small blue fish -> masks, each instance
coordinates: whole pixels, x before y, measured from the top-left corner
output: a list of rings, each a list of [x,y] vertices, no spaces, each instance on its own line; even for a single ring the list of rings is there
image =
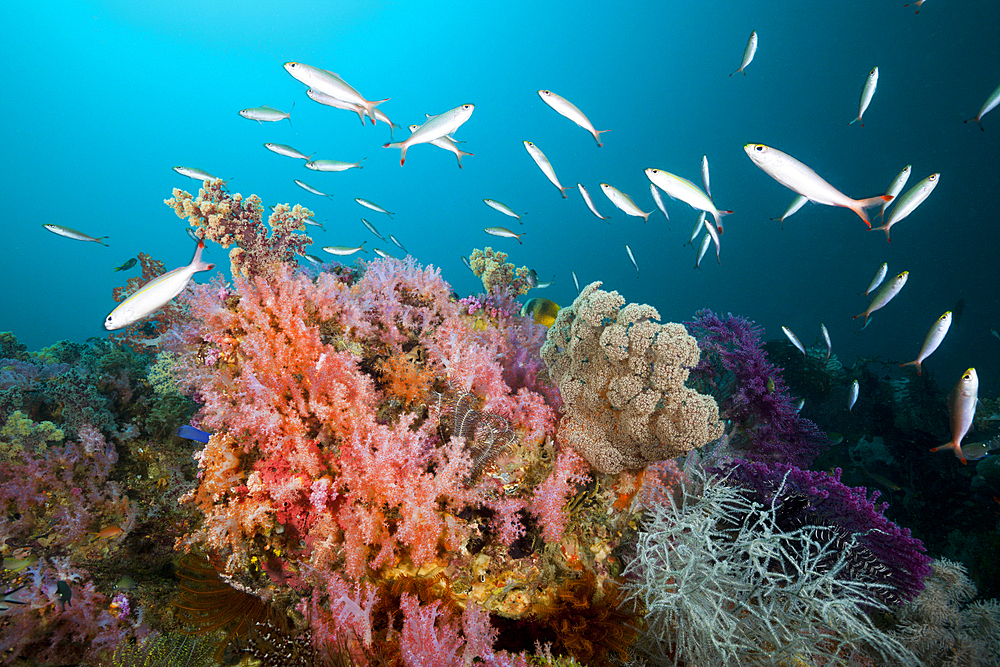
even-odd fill
[[[176,435],[179,437],[203,443],[208,443],[211,434],[207,432],[189,425],[183,425],[177,429]]]
[[[114,269],[115,272],[122,271],[130,269],[136,265],[137,259],[133,257],[128,260],[124,263],[118,267]]]

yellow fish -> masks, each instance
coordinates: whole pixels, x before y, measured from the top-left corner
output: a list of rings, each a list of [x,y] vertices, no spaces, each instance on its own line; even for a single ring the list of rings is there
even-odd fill
[[[537,297],[527,301],[522,308],[520,314],[525,317],[531,316],[536,323],[549,327],[553,324],[560,309],[559,305],[549,299]]]

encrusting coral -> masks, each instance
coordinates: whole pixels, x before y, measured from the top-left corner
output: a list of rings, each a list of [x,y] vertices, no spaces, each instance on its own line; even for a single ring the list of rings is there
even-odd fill
[[[560,425],[559,439],[580,451],[591,465],[600,472],[611,474],[642,467],[653,461],[674,458],[723,435],[715,400],[685,386],[690,369],[697,365],[700,353],[696,342],[679,323],[658,324],[659,314],[652,306],[626,303],[618,293],[600,290],[600,281],[586,286],[571,307],[561,309],[540,352],[559,391],[567,411]]]

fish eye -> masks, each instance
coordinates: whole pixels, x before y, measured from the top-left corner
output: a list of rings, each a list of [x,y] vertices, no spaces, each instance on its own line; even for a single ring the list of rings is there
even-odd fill
[[[930,176],[928,180],[931,182],[937,180],[937,174]]]
[[[757,152],[763,152],[765,146],[757,144],[754,148]]]

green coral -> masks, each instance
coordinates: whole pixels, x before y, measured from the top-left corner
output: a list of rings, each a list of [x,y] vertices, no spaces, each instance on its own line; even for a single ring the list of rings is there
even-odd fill
[[[23,361],[27,359],[27,349],[26,345],[19,343],[15,335],[9,331],[4,332],[0,332],[0,358],[6,358],[19,360]]]
[[[209,667],[216,664],[213,655],[214,646],[206,640],[182,634],[173,633],[148,638],[142,642],[134,643],[125,640],[116,648],[110,661],[101,662],[101,667]]]
[[[48,420],[37,424],[22,412],[14,411],[0,430],[0,454],[4,455],[13,450],[34,450],[43,447],[45,442],[58,442],[64,438],[64,432],[53,423]]]
[[[147,379],[156,394],[160,396],[164,396],[176,394],[180,394],[173,374],[173,370],[176,360],[176,355],[170,352],[164,351],[157,354],[155,362],[150,366],[147,372]]]

